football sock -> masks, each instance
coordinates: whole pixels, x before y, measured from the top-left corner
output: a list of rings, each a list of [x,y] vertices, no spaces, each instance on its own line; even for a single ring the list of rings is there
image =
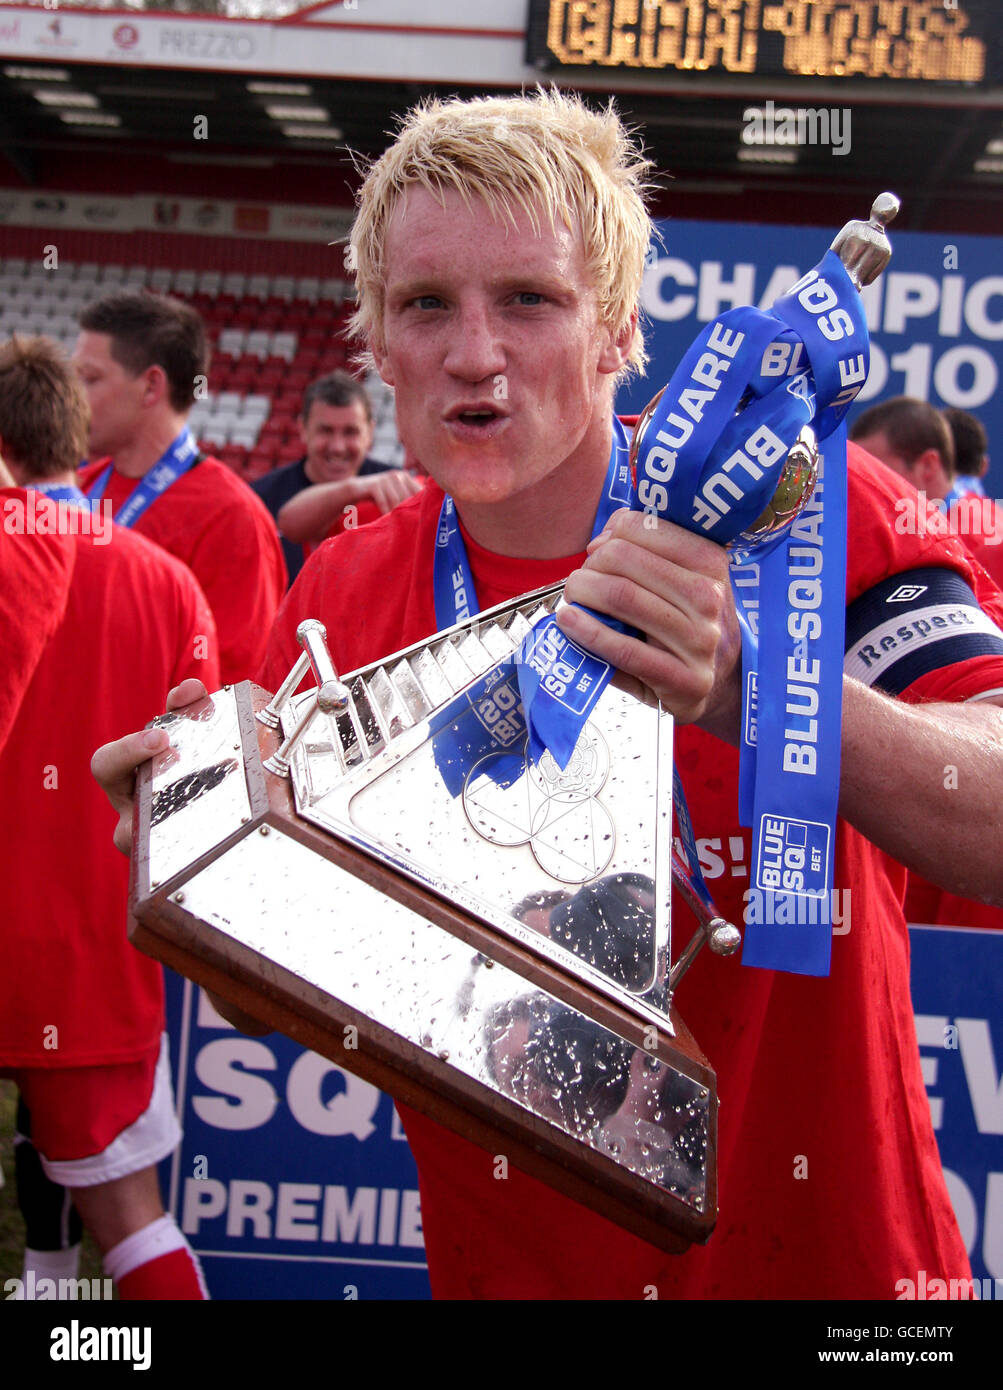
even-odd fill
[[[194,1301],[207,1300],[209,1296],[198,1260],[172,1216],[164,1215],[123,1240],[104,1256],[105,1272],[115,1280],[121,1300],[157,1300]]]

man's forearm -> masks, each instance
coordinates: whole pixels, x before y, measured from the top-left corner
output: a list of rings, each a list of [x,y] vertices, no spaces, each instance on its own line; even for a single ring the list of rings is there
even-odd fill
[[[1003,906],[1003,710],[990,702],[909,704],[882,695],[849,678],[844,678],[840,814],[873,842],[902,863],[953,893]]]
[[[277,522],[280,533],[291,542],[300,544],[322,540],[347,507],[358,499],[358,487],[354,477],[338,481],[313,485],[303,490],[290,499],[278,513]]]

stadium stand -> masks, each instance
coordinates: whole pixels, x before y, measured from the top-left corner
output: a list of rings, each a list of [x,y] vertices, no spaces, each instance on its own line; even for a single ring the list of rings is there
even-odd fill
[[[86,303],[114,287],[145,288],[183,298],[205,318],[214,353],[205,394],[198,399],[189,418],[201,446],[249,482],[302,456],[297,417],[303,392],[312,379],[338,368],[350,367],[350,348],[344,335],[352,305],[353,286],[339,279],[283,274],[250,274],[193,268],[61,261],[57,275],[16,255],[0,261],[0,340],[14,333],[47,335],[71,353],[78,333],[77,316]],[[372,371],[364,378],[375,410],[373,456],[387,463],[401,463],[403,454],[396,432],[392,391]]]

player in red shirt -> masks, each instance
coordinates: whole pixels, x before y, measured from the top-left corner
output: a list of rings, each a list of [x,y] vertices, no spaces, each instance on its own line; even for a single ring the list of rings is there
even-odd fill
[[[44,556],[50,527],[73,552],[69,588],[55,578],[47,640],[34,668],[0,757],[0,834],[5,866],[0,895],[0,1074],[14,1078],[31,1114],[31,1138],[49,1180],[68,1189],[124,1298],[202,1298],[205,1292],[192,1251],[160,1202],[156,1165],[179,1141],[165,1048],[162,968],[131,947],[126,936],[127,877],[121,857],[109,851],[110,816],[89,774],[90,749],[124,720],[143,721],[158,711],[168,687],[189,675],[220,678],[214,624],[205,599],[186,566],[140,537],[93,519],[73,472],[86,438],[87,404],[75,376],[50,343],[38,338],[0,348],[0,449],[18,485],[2,492],[5,521],[23,518],[23,544],[38,542]],[[57,1251],[29,1255],[28,1267],[52,1278],[57,1268],[73,1277]],[[27,1145],[18,1145],[19,1187],[31,1172]],[[10,596],[18,605],[29,591],[25,585]]]
[[[195,575],[212,609],[220,642],[222,680],[237,680],[260,661],[269,628],[286,587],[285,565],[277,535],[267,511],[248,486],[217,460],[200,456],[186,422],[200,378],[204,383],[209,354],[202,322],[193,308],[158,295],[121,291],[94,302],[84,310],[73,360],[91,405],[90,464],[81,469],[81,486],[92,499],[109,500],[117,523],[138,531],[184,562]]]
[[[72,540],[59,534],[26,536],[17,529],[18,498],[6,498],[1,524],[5,538],[0,546],[0,650],[5,654],[4,679],[0,684],[0,748],[1,752],[24,694],[48,640],[63,618],[76,555]],[[0,488],[8,489],[17,486],[0,457]]]
[[[901,396],[870,406],[853,422],[851,433],[855,441],[907,485],[897,485],[895,528],[898,533],[926,532],[957,536],[999,587],[1003,587],[1003,516],[993,500],[980,495],[956,493],[954,443],[948,419],[932,405],[916,398]],[[1003,929],[1003,909],[947,892],[919,875],[909,874],[905,910],[909,922]],[[1003,699],[1003,689],[995,693]]]
[[[725,551],[705,539],[637,512],[617,511],[597,538],[589,541],[610,455],[614,380],[644,356],[637,325],[638,291],[651,229],[639,192],[646,169],[613,113],[591,114],[576,100],[552,91],[534,97],[434,103],[413,113],[365,182],[352,241],[358,264],[359,328],[396,397],[399,432],[435,482],[379,522],[328,542],[311,558],[280,611],[261,678],[274,685],[291,666],[293,628],[307,614],[325,621],[335,663],[343,671],[436,630],[432,555],[444,493],[453,497],[478,601],[483,606],[569,574],[566,597],[641,630],[646,641],[604,628],[581,609],[561,609],[561,628],[655,692],[681,725],[676,749],[703,845],[730,845],[734,872],[715,887],[723,910],[741,917],[749,841],[736,823],[740,648]],[[990,706],[954,703],[997,684],[1003,671],[1003,633],[978,605],[995,603],[957,545],[931,537],[906,545],[893,531],[889,495],[860,484],[859,457],[851,465],[851,656],[863,674],[845,678],[837,887],[852,891],[853,929],[835,944],[829,980],[705,961],[685,979],[682,1011],[719,1074],[721,1218],[708,1247],[670,1258],[514,1170],[497,1182],[491,1156],[401,1107],[418,1164],[432,1292],[443,1297],[651,1297],[837,1297],[895,1298],[896,1282],[922,1269],[965,1279],[969,1268],[943,1180],[920,1073],[908,986],[908,940],[896,881],[877,845],[914,867],[1003,898],[997,854],[977,830],[991,814],[1003,765],[1003,714]],[[963,607],[984,643],[978,656],[948,640],[929,643],[917,674],[902,652],[869,657],[883,585],[929,570],[944,601]],[[117,839],[128,842],[132,769],[146,756],[134,734],[98,752],[94,767],[121,816]],[[947,758],[959,765],[961,793],[946,792],[938,772]]]
[[[854,420],[850,433],[855,442],[915,488],[919,496],[905,489],[896,503],[897,527],[902,531],[926,529],[960,538],[997,584],[1003,589],[1003,515],[992,499],[958,490],[953,438],[946,417],[928,402],[902,395],[873,405]]]

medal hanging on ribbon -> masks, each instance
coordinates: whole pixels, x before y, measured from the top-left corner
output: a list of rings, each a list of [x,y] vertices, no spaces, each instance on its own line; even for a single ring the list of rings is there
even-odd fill
[[[797,906],[831,893],[839,780],[845,566],[845,432],[834,435],[825,451],[826,477],[796,521],[815,471],[792,451],[807,424],[822,438],[832,435],[867,376],[867,324],[858,293],[838,256],[831,252],[767,313],[750,308],[732,311],[705,329],[647,416],[636,447],[638,505],[732,548],[732,579],[743,644],[743,709],[741,734],[740,819],[753,827],[753,883],[761,892],[793,899],[746,930],[743,963],[813,974],[828,973],[831,938],[826,930],[791,931],[790,921],[829,922],[829,912]],[[726,403],[737,396],[743,407],[732,416]],[[730,391],[707,391],[730,376]]]

